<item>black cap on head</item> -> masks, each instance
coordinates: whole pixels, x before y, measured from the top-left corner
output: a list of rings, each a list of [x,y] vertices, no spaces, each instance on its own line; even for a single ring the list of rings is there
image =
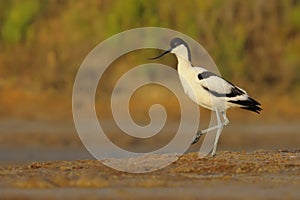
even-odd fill
[[[171,40],[170,44],[171,48],[176,48],[174,47],[178,46],[182,44],[186,46],[187,46],[186,42],[184,41],[180,38],[175,38]]]
[[[180,38],[175,38],[171,40],[170,45],[172,49],[178,46],[183,44],[187,49],[188,51],[188,56],[190,63],[191,61],[191,55],[189,47],[185,41]]]
[[[177,47],[178,46],[183,44],[187,49],[188,53],[188,58],[191,63],[191,57],[190,50],[186,42],[180,38],[175,38],[171,40],[170,44],[171,48],[170,49],[155,57],[149,58],[150,60],[157,59],[167,54],[168,52],[169,54],[172,50],[173,49]]]

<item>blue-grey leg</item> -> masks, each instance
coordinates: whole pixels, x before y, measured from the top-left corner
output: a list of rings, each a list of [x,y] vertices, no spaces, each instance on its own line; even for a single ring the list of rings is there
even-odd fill
[[[224,120],[223,125],[225,126],[229,124],[229,121],[226,115],[225,111],[222,111],[221,113]]]
[[[198,131],[195,138],[191,144],[192,145],[198,142],[202,135],[206,134],[206,133],[216,129],[220,129],[221,125],[223,129],[223,125],[224,126],[228,125],[229,121],[227,117],[226,118],[226,114],[225,111],[222,111],[221,113],[224,120],[225,121],[221,124],[218,124],[215,126],[202,130]]]
[[[198,131],[195,138],[191,144],[192,145],[198,142],[202,135],[206,134],[206,133],[216,129],[220,127],[217,125],[203,130]]]
[[[192,145],[198,142],[202,135],[206,134],[201,131],[198,131],[196,135],[196,136],[191,144]]]
[[[218,125],[217,126],[218,128],[214,144],[213,150],[211,155],[214,156],[216,153],[217,146],[219,138],[221,134],[221,132],[225,123],[222,123],[220,117],[219,111],[216,109],[215,109],[217,120]],[[228,120],[227,118],[223,120],[227,121],[226,120],[226,119]],[[224,115],[222,116],[224,117]]]

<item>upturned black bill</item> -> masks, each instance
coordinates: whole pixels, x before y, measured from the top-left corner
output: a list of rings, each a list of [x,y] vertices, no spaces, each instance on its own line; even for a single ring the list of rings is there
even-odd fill
[[[171,52],[171,50],[168,50],[159,55],[155,57],[149,58],[151,60],[157,59],[165,55],[166,55],[166,54]]]

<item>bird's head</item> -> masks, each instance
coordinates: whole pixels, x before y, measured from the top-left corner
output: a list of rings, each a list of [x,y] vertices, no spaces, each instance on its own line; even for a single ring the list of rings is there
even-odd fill
[[[191,62],[190,50],[186,42],[180,38],[175,38],[171,40],[170,45],[170,49],[169,49],[161,54],[155,57],[149,59],[157,59],[169,53],[173,53],[174,54],[178,57],[180,57]]]

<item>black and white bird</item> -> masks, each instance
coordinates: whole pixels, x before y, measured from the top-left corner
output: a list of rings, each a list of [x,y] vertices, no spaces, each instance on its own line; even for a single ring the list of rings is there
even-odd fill
[[[212,154],[215,155],[218,141],[222,128],[230,122],[226,116],[226,109],[233,107],[238,107],[258,113],[262,110],[261,104],[249,96],[246,91],[238,87],[221,77],[209,71],[202,67],[193,66],[191,62],[191,54],[190,49],[186,42],[179,38],[174,38],[170,43],[170,49],[155,57],[149,59],[157,59],[169,53],[175,54],[178,62],[177,68],[180,80],[185,93],[196,103],[201,106],[216,112],[217,121],[217,125],[201,131],[197,132],[196,136],[192,143],[193,144],[197,143],[202,135],[210,131],[217,129],[217,135],[215,139]],[[224,118],[221,122],[220,114]]]

